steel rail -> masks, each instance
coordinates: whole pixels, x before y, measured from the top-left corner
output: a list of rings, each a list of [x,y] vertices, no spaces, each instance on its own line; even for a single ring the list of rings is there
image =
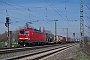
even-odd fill
[[[61,44],[53,44],[55,45],[50,45],[38,46],[26,47],[18,48],[8,49],[4,49],[0,50],[0,54],[3,54],[16,52],[29,50],[38,49],[48,47],[57,46]]]
[[[57,47],[56,48],[50,48],[50,49],[42,50],[43,51],[33,52],[28,54],[24,54],[24,55],[18,55],[19,56],[9,57],[9,58],[5,58],[1,60],[13,60],[13,59],[21,59],[21,58],[24,58],[29,56],[33,56],[38,54],[45,53],[45,52],[52,51],[56,49],[59,49],[59,50],[49,53],[45,55],[39,56],[39,57],[36,57],[30,60],[37,60],[37,59],[41,59],[41,58],[55,53],[66,49],[75,45],[66,45],[66,46],[64,45],[63,46]],[[60,49],[59,49],[60,48]]]

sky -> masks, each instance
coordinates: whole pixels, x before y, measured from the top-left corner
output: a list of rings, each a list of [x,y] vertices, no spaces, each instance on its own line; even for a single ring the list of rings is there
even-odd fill
[[[57,34],[60,35],[66,36],[67,35],[67,31],[66,28],[68,28],[68,35],[73,37],[73,33],[76,33],[76,37],[78,37],[80,34],[79,35],[80,31],[80,0],[0,0],[0,29],[1,27],[0,32],[0,34],[5,33],[3,32],[7,31],[7,27],[5,26],[6,18],[7,17],[11,18],[10,19],[10,30],[13,31],[14,31],[25,26],[26,22],[31,22],[33,23],[28,25],[31,26],[37,29],[39,29],[39,27],[43,27],[47,30],[51,31],[54,35],[55,33],[55,21],[53,20],[59,20],[56,22],[57,28]],[[84,23],[88,26],[90,22],[90,15],[89,17],[90,13],[90,0],[84,0],[84,4],[83,2],[84,8],[84,21],[85,19]],[[90,30],[90,29],[87,28],[87,27],[83,28],[89,32]],[[85,30],[85,35],[90,35],[90,33],[87,33]]]

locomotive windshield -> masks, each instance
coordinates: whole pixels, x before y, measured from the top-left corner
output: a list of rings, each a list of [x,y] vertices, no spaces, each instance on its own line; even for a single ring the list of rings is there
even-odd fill
[[[22,30],[21,29],[20,34],[28,34],[28,31],[26,30]]]

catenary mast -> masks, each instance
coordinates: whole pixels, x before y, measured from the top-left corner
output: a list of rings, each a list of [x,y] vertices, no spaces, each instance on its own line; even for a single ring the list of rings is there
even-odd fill
[[[83,12],[83,0],[80,0],[80,45],[83,50],[84,47],[84,25]]]

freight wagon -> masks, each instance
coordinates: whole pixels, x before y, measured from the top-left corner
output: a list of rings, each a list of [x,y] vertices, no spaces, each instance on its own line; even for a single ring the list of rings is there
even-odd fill
[[[58,34],[58,43],[70,43],[71,42],[71,38],[69,36],[68,38],[63,36],[59,36]]]
[[[49,33],[46,33],[46,40],[48,44],[54,43],[54,35]]]

